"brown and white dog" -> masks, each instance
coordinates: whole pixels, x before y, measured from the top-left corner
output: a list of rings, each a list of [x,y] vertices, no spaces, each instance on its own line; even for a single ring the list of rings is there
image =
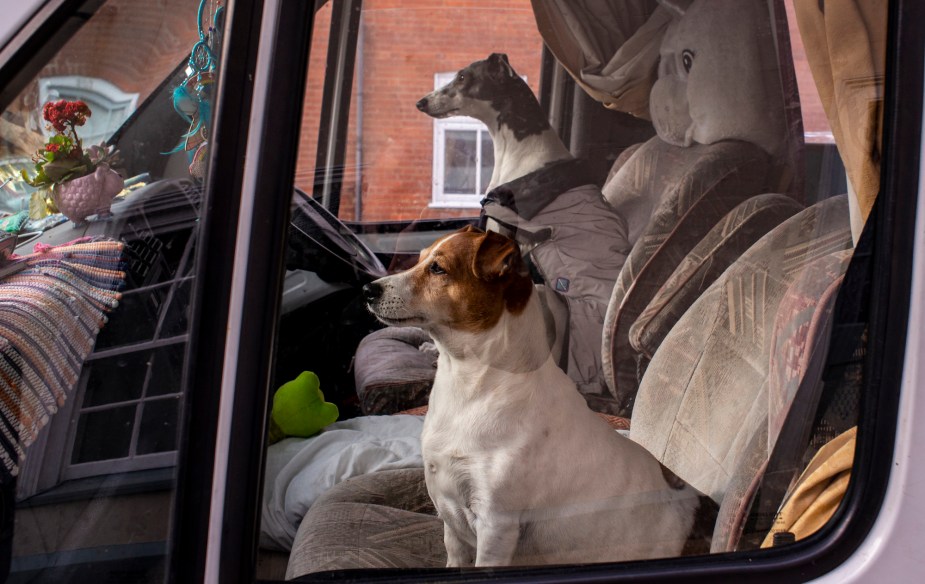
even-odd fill
[[[544,319],[539,297],[525,269],[517,246],[504,236],[468,227],[443,238],[421,252],[418,264],[410,270],[376,280],[364,289],[368,307],[377,318],[388,325],[415,325],[429,331],[439,349],[438,367],[421,438],[427,488],[442,520],[449,567],[598,562],[660,557],[708,551],[716,505],[668,471],[643,447],[615,432],[588,407],[571,380],[555,363],[550,355],[550,326]]]

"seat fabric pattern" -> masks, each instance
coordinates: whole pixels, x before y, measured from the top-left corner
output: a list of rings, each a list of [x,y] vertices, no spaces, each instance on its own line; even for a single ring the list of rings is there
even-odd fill
[[[426,405],[436,372],[436,348],[430,349],[423,343],[433,343],[430,337],[424,330],[414,327],[387,327],[367,335],[358,346],[354,363],[354,377],[362,411],[366,415],[392,414],[411,408]]]
[[[741,203],[720,220],[700,242],[691,250],[631,327],[629,335],[631,348],[647,360],[651,359],[661,342],[687,309],[740,255],[765,234],[785,220],[803,209],[802,205],[788,196],[777,194],[764,194],[752,197]]]
[[[763,237],[742,256],[689,308],[656,352],[640,385],[630,437],[648,448],[664,465],[722,505],[734,476],[754,481],[757,461],[766,460],[768,449],[769,371],[775,340],[775,324],[779,311],[808,321],[813,318],[813,310],[795,311],[781,304],[792,284],[808,273],[806,268],[821,258],[852,247],[846,196],[833,197],[798,213]],[[827,278],[800,280],[814,285],[805,287],[808,296],[825,291],[848,262],[838,261],[838,270],[826,270]],[[815,338],[806,335],[793,337],[793,343],[815,342]],[[788,302],[805,302],[805,296],[792,295]],[[801,324],[790,320],[789,329],[801,330]],[[805,373],[810,362],[802,361],[799,371]]]
[[[728,212],[744,201],[756,195],[771,191],[774,173],[770,156],[755,145],[743,142],[725,141],[710,145],[675,146],[654,138],[635,151],[604,188],[605,197],[626,218],[633,247],[613,288],[604,321],[602,355],[603,377],[614,398],[614,403],[607,413],[630,416],[638,383],[637,364],[629,343],[629,330],[635,321],[684,258]]]
[[[305,516],[296,536],[287,570],[287,580],[309,573],[343,569],[380,568],[443,567],[446,563],[446,554],[443,542],[443,526],[427,493],[422,468],[378,472],[353,478],[338,484],[320,497]]]

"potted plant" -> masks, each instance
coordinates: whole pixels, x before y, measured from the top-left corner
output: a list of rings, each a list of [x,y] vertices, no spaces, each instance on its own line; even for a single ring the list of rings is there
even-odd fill
[[[43,108],[43,117],[55,132],[41,149],[33,156],[35,176],[30,177],[26,170],[21,171],[23,180],[33,187],[48,189],[34,194],[30,214],[35,218],[59,211],[77,224],[82,223],[90,215],[108,213],[112,200],[122,189],[124,182],[121,176],[112,169],[117,153],[103,143],[84,149],[76,128],[83,125],[92,112],[84,101],[60,101],[46,103]]]

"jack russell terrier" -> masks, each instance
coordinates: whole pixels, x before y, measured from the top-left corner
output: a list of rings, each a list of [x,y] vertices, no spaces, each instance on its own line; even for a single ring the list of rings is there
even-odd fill
[[[495,53],[460,70],[450,83],[418,100],[416,108],[432,117],[469,116],[484,122],[493,141],[494,166],[483,208],[483,218],[489,229],[514,238],[535,275],[551,290],[549,306],[556,323],[556,336],[564,350],[555,357],[594,409],[613,413],[616,405],[603,380],[601,362],[601,342],[604,318],[614,284],[630,249],[625,221],[605,200],[586,161],[574,159],[548,122],[540,104],[525,81],[513,70],[505,54]]]
[[[419,326],[431,334],[439,350],[438,366],[421,437],[427,489],[443,522],[448,567],[552,564],[616,561],[708,552],[717,505],[675,476],[643,447],[616,432],[586,406],[573,381],[558,367],[550,353],[549,327],[516,244],[505,236],[468,227],[442,238],[420,253],[419,262],[410,270],[377,280],[363,288],[369,310],[386,325]]]

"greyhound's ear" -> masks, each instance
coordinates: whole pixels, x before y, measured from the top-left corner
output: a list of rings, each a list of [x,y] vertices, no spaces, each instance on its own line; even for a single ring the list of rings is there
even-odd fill
[[[508,238],[492,231],[487,231],[482,239],[473,258],[472,271],[479,278],[485,280],[493,280],[518,271],[522,263],[520,252],[515,242]]]
[[[503,53],[493,53],[489,56],[488,61],[491,66],[491,72],[499,76],[505,76],[512,77],[516,75],[516,74],[510,64],[507,55]]]

